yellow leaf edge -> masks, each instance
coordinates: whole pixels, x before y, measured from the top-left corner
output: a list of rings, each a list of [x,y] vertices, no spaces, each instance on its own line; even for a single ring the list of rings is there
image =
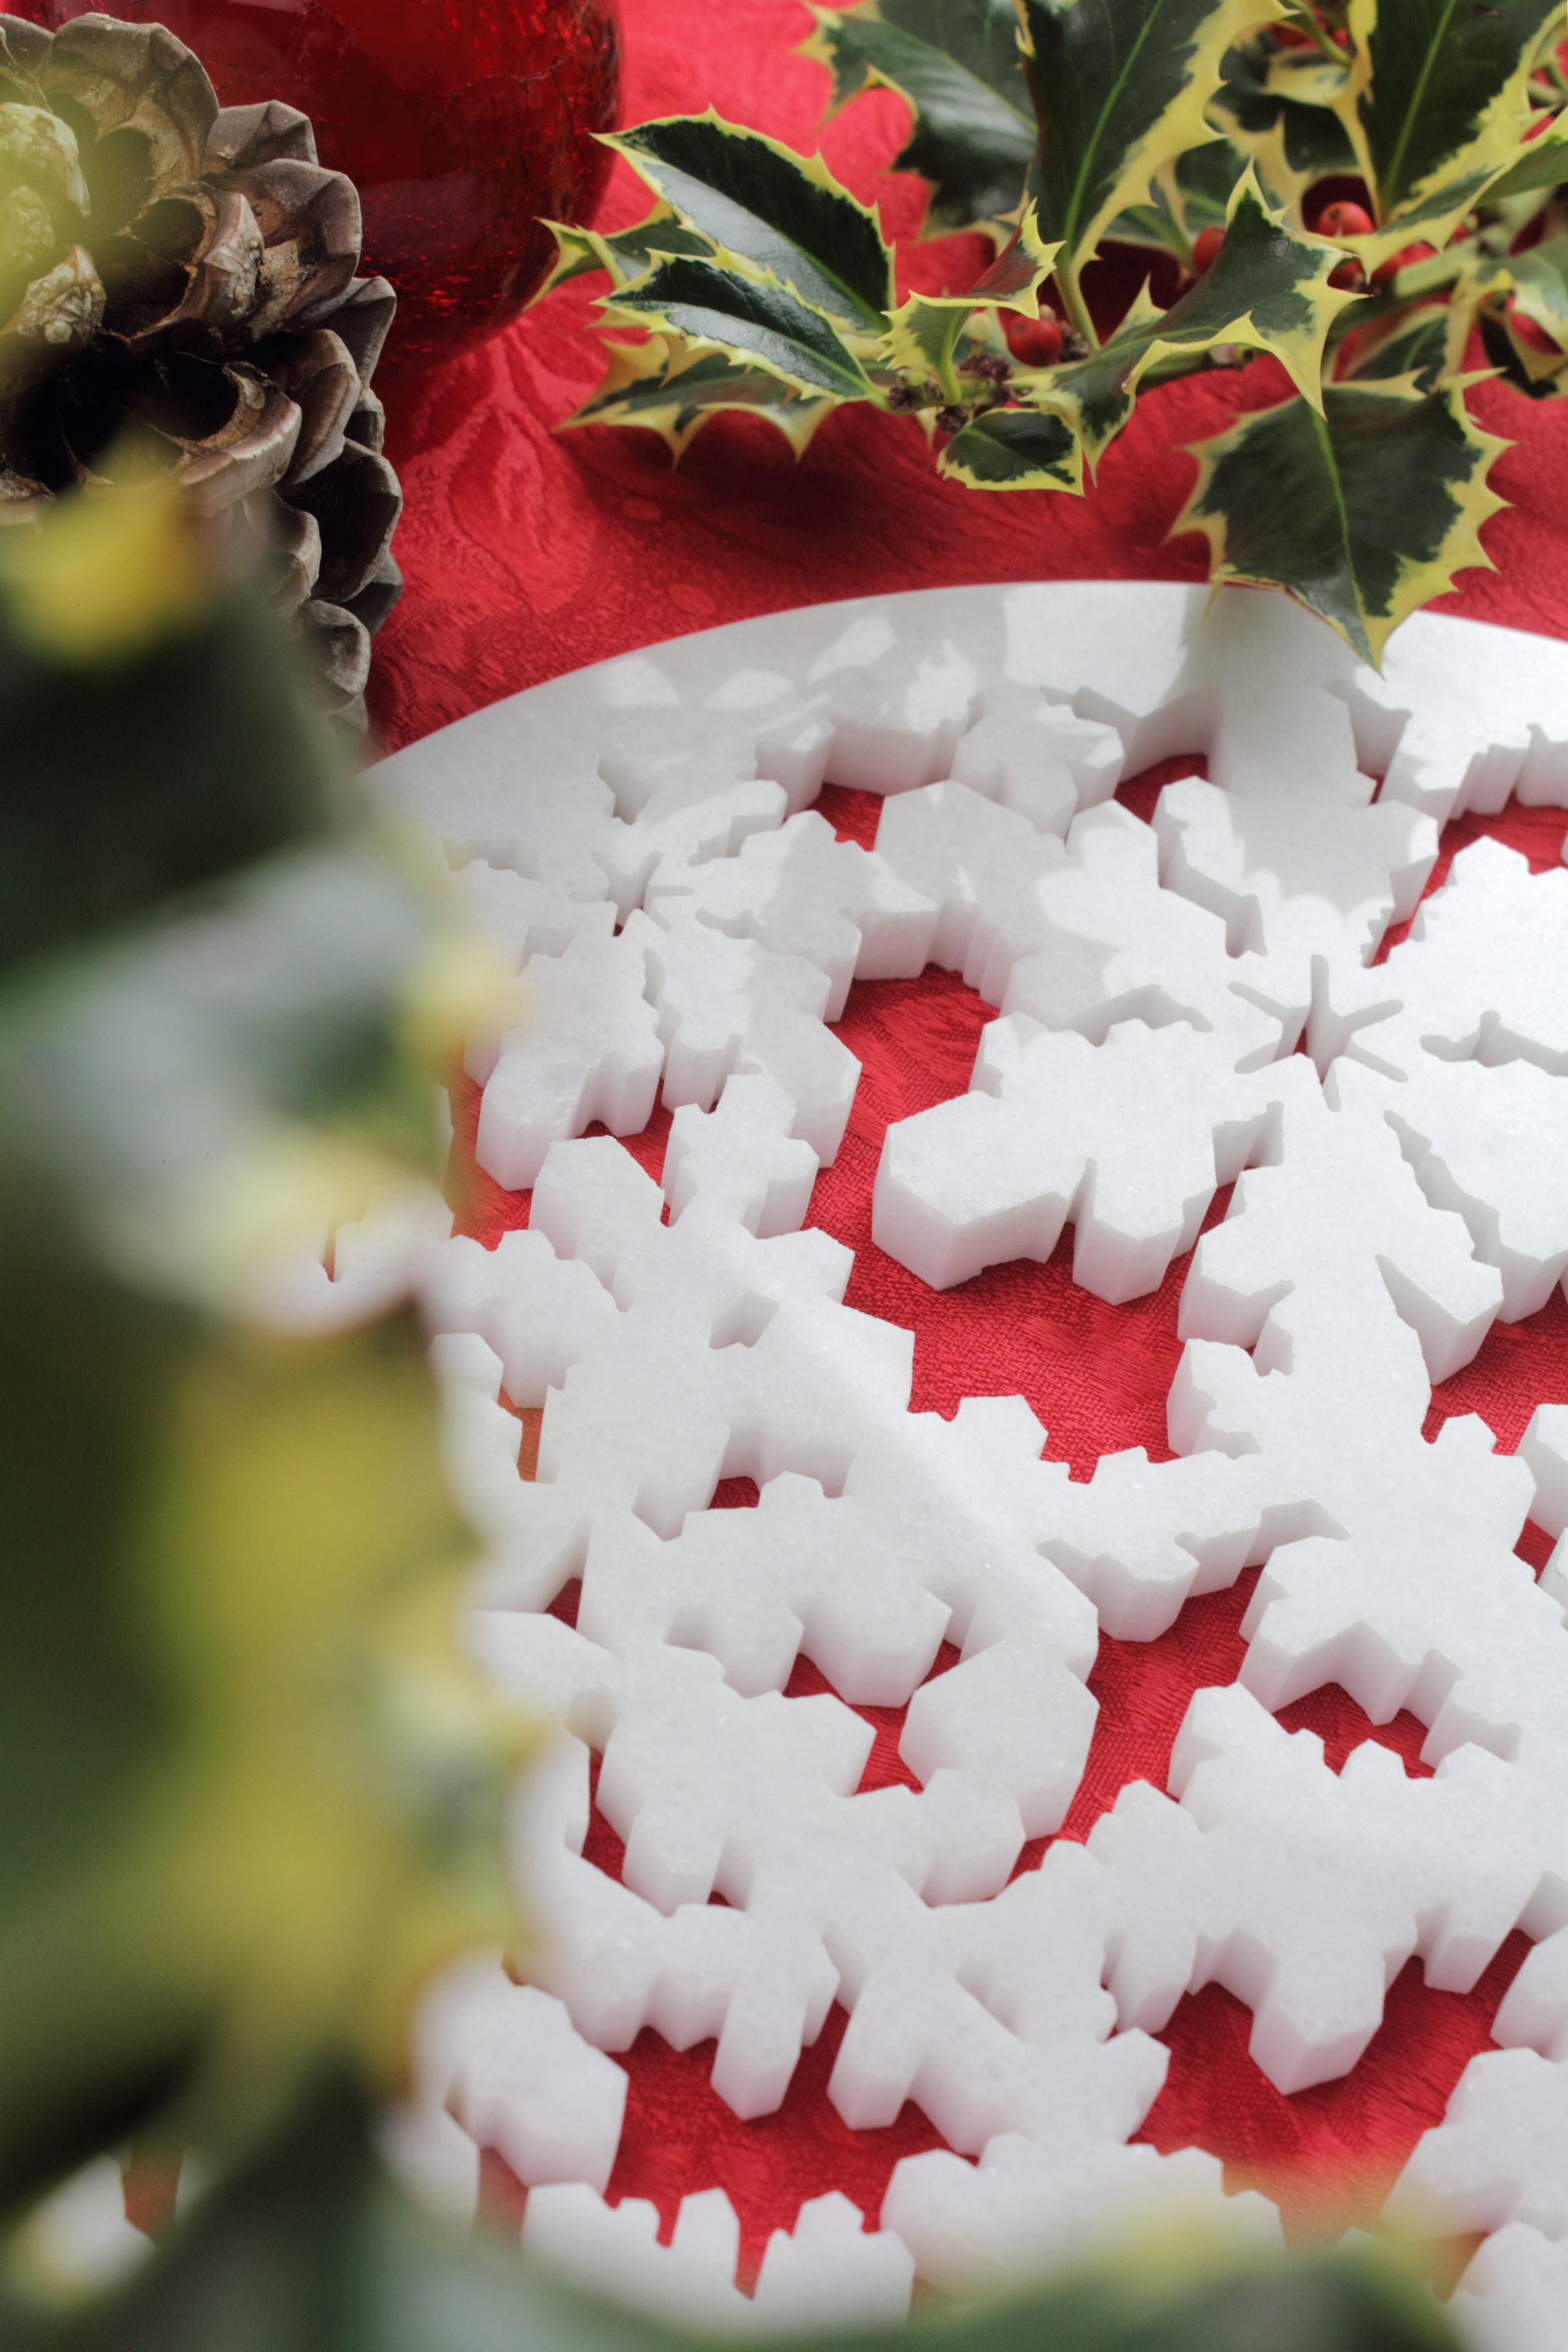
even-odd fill
[[[1349,630],[1298,590],[1249,573],[1226,558],[1224,516],[1201,510],[1218,460],[1240,444],[1253,422],[1270,410],[1249,411],[1223,434],[1183,448],[1197,464],[1198,473],[1184,506],[1166,536],[1166,543],[1189,532],[1202,534],[1210,548],[1209,580],[1215,588],[1230,583],[1281,591],[1318,615],[1356,655],[1379,670],[1387,639],[1409,614],[1450,589],[1456,573],[1467,568],[1497,569],[1479,539],[1482,526],[1511,503],[1490,488],[1490,467],[1514,444],[1479,426],[1464,406],[1463,394],[1470,385],[1488,379],[1492,372],[1485,370],[1454,379],[1433,394],[1421,394],[1413,375],[1355,384],[1356,392],[1377,398],[1442,398],[1481,461],[1458,494],[1456,513],[1436,554],[1423,563],[1407,566],[1401,573],[1391,614],[1369,615],[1356,597],[1366,643],[1358,645]]]

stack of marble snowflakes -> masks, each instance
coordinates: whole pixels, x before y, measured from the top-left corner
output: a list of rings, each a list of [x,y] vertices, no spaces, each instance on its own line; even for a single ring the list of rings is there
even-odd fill
[[[450,730],[377,772],[382,800],[439,837],[474,914],[526,973],[518,1027],[473,1043],[481,1166],[533,1198],[528,1226],[486,1252],[429,1200],[338,1234],[332,1261],[278,1275],[272,1313],[342,1318],[409,1279],[422,1296],[450,1407],[454,1475],[486,1542],[472,1642],[504,1688],[566,1727],[516,1807],[516,1872],[542,1934],[532,1986],[478,1958],[437,1988],[424,2019],[420,2099],[390,2128],[434,2195],[471,2204],[477,2146],[495,2145],[530,2188],[524,2240],[543,2258],[683,2315],[778,2326],[903,2311],[915,2273],[951,2290],[1037,2267],[1164,2205],[1267,2238],[1278,2218],[1260,2196],[1225,2197],[1216,2158],[1130,2144],[1166,2074],[1158,2032],[1185,1992],[1218,1980],[1253,2011],[1252,2055],[1286,2093],[1353,2068],[1412,1954],[1433,1986],[1469,1989],[1516,1926],[1536,1941],[1479,2057],[1395,2191],[1398,2217],[1490,2236],[1455,2304],[1478,2342],[1520,2352],[1552,2342],[1568,2286],[1568,1549],[1536,1583],[1513,1549],[1524,1521],[1568,1525],[1568,1406],[1546,1399],[1516,1457],[1472,1417],[1422,1438],[1432,1385],[1472,1359],[1491,1326],[1542,1307],[1568,1265],[1568,877],[1480,841],[1383,963],[1369,959],[1418,900],[1451,813],[1568,800],[1568,651],[1461,623],[1411,621],[1377,679],[1282,599],[1082,584],[893,600],[744,625],[560,681]],[[1074,1278],[1111,1302],[1146,1293],[1195,1239],[1218,1186],[1240,1179],[1186,1278],[1166,1465],[1132,1450],[1071,1484],[1021,1398],[972,1399],[949,1421],[910,1413],[911,1336],[843,1306],[849,1252],[806,1223],[814,1176],[841,1142],[858,1066],[832,1029],[852,980],[917,973],[956,968],[994,1005],[968,1092],[889,1129],[873,1200],[876,1242],[933,1286],[1073,1239]],[[819,2200],[770,2244],[754,2299],[736,2289],[737,2221],[721,2192],[688,2200],[667,2248],[646,2204],[605,2204],[627,2084],[612,2057],[650,2024],[678,2048],[715,2038],[714,2088],[743,2117],[772,2112],[835,2000],[849,2012],[828,2095],[851,2126],[886,2126],[912,2098],[954,2150],[902,2162],[873,2230],[842,2197]],[[1194,1696],[1164,1790],[1132,1784],[1089,1835],[1010,1880],[1022,1843],[1061,1826],[1090,1747],[1098,1632],[1138,1642],[1260,1561],[1239,1681]],[[1337,1774],[1270,1712],[1329,1681],[1383,1723],[1407,1706],[1429,1727],[1423,1780],[1371,1740]],[[857,1792],[873,1735],[855,1706],[908,1706],[900,1753],[922,1786]],[[887,795],[873,851],[840,842],[810,803],[825,780]],[[1124,772],[1197,751],[1209,776],[1169,783],[1146,825],[1110,797]],[[614,1138],[644,1125],[660,1094],[674,1112],[660,1187]],[[601,1810],[625,1846],[622,1884],[583,1859],[592,1749]],[[543,1412],[537,1480],[523,1482],[505,1395]],[[744,1474],[761,1488],[754,1512],[710,1510],[717,1482]],[[798,1654],[838,1696],[783,1697]],[[545,1612],[580,1578],[576,1631]],[[926,1680],[944,1640],[962,1662]]]

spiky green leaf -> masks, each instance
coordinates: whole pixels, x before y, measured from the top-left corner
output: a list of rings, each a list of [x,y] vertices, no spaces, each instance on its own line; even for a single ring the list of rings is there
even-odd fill
[[[1211,266],[1168,310],[1159,311],[1145,293],[1104,347],[1082,362],[1055,369],[1039,383],[1037,400],[1074,425],[1092,467],[1130,415],[1139,381],[1151,366],[1169,356],[1208,349],[1218,342],[1239,343],[1273,352],[1308,398],[1318,398],[1323,343],[1334,318],[1355,296],[1327,282],[1343,256],[1333,243],[1291,228],[1262,202],[1250,167],[1232,195],[1224,245]]]
[[[1234,148],[1255,163],[1260,184],[1274,203],[1287,208],[1296,206],[1310,188],[1322,179],[1355,171],[1355,155],[1339,116],[1322,105],[1305,103],[1281,88],[1273,69],[1280,52],[1266,35],[1257,35],[1237,45],[1223,60],[1221,86],[1208,111]]]
[[[1442,379],[1457,371],[1470,320],[1468,306],[1429,301],[1395,314],[1378,331],[1360,341],[1343,373],[1347,381],[1383,381],[1408,377],[1422,393],[1435,390]]]
[[[712,241],[681,224],[670,205],[661,203],[639,223],[624,230],[607,235],[572,225],[549,221],[544,223],[557,241],[557,259],[534,300],[577,278],[602,270],[619,286],[644,274],[657,257],[713,257]]]
[[[1321,414],[1300,399],[1244,416],[1230,431],[1191,450],[1199,462],[1198,480],[1173,533],[1201,530],[1210,543],[1212,578],[1282,587],[1328,622],[1364,660],[1377,662],[1387,635],[1406,615],[1448,588],[1458,569],[1488,562],[1478,536],[1481,524],[1505,503],[1487,486],[1490,467],[1505,444],[1479,429],[1465,411],[1462,383],[1424,394],[1407,378],[1330,386]]]
[[[1112,220],[1130,206],[1145,204],[1161,167],[1211,134],[1204,110],[1219,86],[1221,59],[1248,26],[1279,12],[1273,0],[1021,0],[1029,78],[1042,136],[1030,178],[1043,237],[1063,244],[1065,276],[1072,281]]]
[[[1553,374],[1568,354],[1568,232],[1561,232],[1511,257],[1506,268],[1513,284],[1512,309],[1523,314],[1543,331],[1555,347],[1555,356],[1525,348],[1537,366],[1529,372],[1535,375]]]
[[[1516,162],[1487,188],[1487,201],[1493,203],[1568,183],[1568,133],[1552,127],[1530,141]]]
[[[910,136],[894,166],[920,173],[932,185],[925,229],[941,233],[1009,216],[1018,207],[1038,134],[1018,51],[1018,21],[1012,0],[862,0],[851,9],[820,8],[802,53],[828,68],[832,77],[831,102],[835,109],[872,82],[889,86],[906,100],[914,119]]]
[[[1490,185],[1527,160],[1521,139],[1532,117],[1527,90],[1542,42],[1563,22],[1563,0],[1502,0],[1482,6],[1462,0],[1352,0],[1348,21],[1353,41],[1352,66],[1337,107],[1371,192],[1378,234],[1357,244],[1366,258],[1379,258],[1418,235],[1438,246]]]
[[[591,396],[564,423],[569,426],[594,424],[644,427],[660,435],[678,459],[700,427],[720,413],[736,412],[757,415],[779,430],[798,456],[835,404],[830,399],[805,396],[772,373],[735,361],[716,350],[685,353],[656,335],[642,344],[608,343],[606,374]]]
[[[1029,407],[1004,407],[986,412],[962,427],[945,446],[939,461],[939,470],[975,488],[989,489],[1053,489],[1082,494],[1083,452],[1077,434],[1060,417]]]
[[[806,394],[842,400],[875,398],[873,384],[828,318],[785,287],[746,275],[720,261],[685,258],[661,263],[641,279],[606,298],[606,312],[685,339],[688,344],[719,350],[743,364],[756,366]]]
[[[725,121],[711,110],[701,116],[664,117],[603,138],[649,184],[683,226],[706,239],[716,251],[777,281],[830,317],[843,331],[881,331],[893,299],[892,257],[872,210],[857,202],[834,180],[819,154],[804,159],[779,142]]]
[[[887,361],[917,383],[935,383],[950,402],[961,397],[955,367],[956,353],[977,310],[993,313],[1004,308],[1030,317],[1037,314],[1039,290],[1051,270],[1059,248],[1042,246],[1035,231],[1031,207],[1010,241],[972,288],[949,296],[910,295],[891,317],[885,347]]]

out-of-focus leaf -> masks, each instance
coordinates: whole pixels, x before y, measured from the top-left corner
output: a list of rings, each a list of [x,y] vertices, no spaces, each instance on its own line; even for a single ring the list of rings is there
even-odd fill
[[[713,262],[683,258],[657,265],[648,275],[606,299],[607,312],[722,352],[746,365],[757,367],[808,395],[842,400],[875,398],[874,387],[828,318],[781,285],[758,280],[726,266],[722,257]]]
[[[1486,6],[1456,6],[1453,0],[1351,0],[1348,20],[1353,43],[1351,69],[1336,106],[1373,197],[1376,234],[1356,241],[1356,250],[1371,262],[1418,236],[1438,247],[1492,183],[1532,160],[1521,136],[1531,120],[1528,86],[1542,44],[1563,20],[1563,0],[1499,0]]]
[[[0,795],[0,969],[135,919],[169,894],[204,885],[307,838],[323,826],[334,762],[273,625],[245,599],[226,591],[192,536],[193,524],[167,483],[63,502],[42,529],[12,534],[0,572],[0,730],[6,750]],[[201,583],[199,594],[171,605],[168,573]],[[214,764],[214,740],[225,746],[221,766]],[[108,534],[100,546],[92,526],[101,520]]]
[[[679,2352],[737,2340],[705,2330],[699,2336],[570,2289],[532,2268],[499,2238],[460,2239],[410,2211],[378,2176],[367,2154],[366,2116],[350,2084],[328,2084],[260,2159],[181,2224],[164,2252],[100,2308],[66,2319],[0,2306],[8,2352],[199,2352],[233,2342],[258,2352]],[[1376,2252],[1230,2260],[1186,2238],[1181,2244],[1142,2243],[1011,2295],[890,2328],[812,2333],[821,2352],[1453,2352],[1454,2340],[1435,2301],[1409,2273]]]
[[[571,426],[586,425],[643,425],[660,435],[678,459],[695,433],[714,416],[727,411],[756,415],[777,428],[799,455],[835,404],[831,400],[804,396],[779,376],[734,360],[718,351],[684,352],[658,335],[641,344],[608,343],[606,375],[591,396],[565,423]]]
[[[1082,494],[1083,452],[1078,435],[1059,417],[1027,406],[1011,406],[987,411],[963,426],[943,448],[939,470],[975,488],[992,489],[1053,489]]]
[[[1074,425],[1092,467],[1131,414],[1139,380],[1151,366],[1170,355],[1208,349],[1219,342],[1239,343],[1272,352],[1308,398],[1317,399],[1324,341],[1333,319],[1355,296],[1327,282],[1343,255],[1329,242],[1290,228],[1262,203],[1250,168],[1232,196],[1225,241],[1210,267],[1168,310],[1159,311],[1145,293],[1106,345],[1084,361],[1056,368],[1030,390],[1031,398]]]
[[[1553,373],[1568,352],[1568,232],[1561,232],[1511,257],[1506,268],[1513,284],[1512,307],[1541,328],[1555,347],[1555,354],[1531,351],[1531,358],[1543,363],[1537,372],[1542,374]]]
[[[102,1274],[9,1170],[0,1297],[0,1374],[10,1538],[0,1670],[7,1800],[0,1854],[0,2207],[150,2118],[223,2156],[270,2121],[306,2073],[338,2055],[396,2080],[408,2011],[424,1974],[455,1950],[508,1932],[498,1832],[516,1740],[489,1720],[476,1676],[455,1654],[455,1612],[470,1545],[445,1494],[423,1346],[410,1321],[307,1345],[246,1339]]]
[[[1218,87],[1221,59],[1248,26],[1279,12],[1272,0],[1021,0],[1029,76],[1042,137],[1028,184],[1038,203],[1040,235],[1065,247],[1063,275],[1072,282],[1111,221],[1129,206],[1145,204],[1161,167],[1210,134],[1204,110]]]
[[[1198,530],[1210,541],[1212,578],[1283,587],[1333,626],[1364,659],[1376,663],[1388,635],[1406,614],[1449,587],[1457,570],[1488,562],[1479,538],[1480,525],[1505,503],[1487,485],[1490,465],[1506,444],[1480,430],[1465,412],[1462,383],[1422,394],[1409,379],[1329,386],[1321,415],[1301,399],[1245,416],[1228,433],[1194,448],[1199,478],[1173,533]]]
[[[1561,184],[1568,180],[1568,134],[1553,126],[1529,142],[1516,162],[1486,189],[1488,202],[1495,202]]]
[[[943,232],[987,223],[1017,212],[1038,133],[1018,51],[1018,19],[1012,0],[864,0],[849,9],[820,8],[802,53],[827,67],[832,77],[831,104],[836,108],[871,83],[885,84],[905,99],[913,117],[911,138],[895,160],[895,168],[916,172],[932,184],[926,230]]]
[[[710,110],[706,115],[653,120],[603,140],[630,163],[684,226],[707,239],[712,248],[790,289],[832,320],[841,331],[881,331],[893,300],[892,257],[873,211],[858,203],[834,180],[819,154],[804,159],[773,139],[727,123]]]

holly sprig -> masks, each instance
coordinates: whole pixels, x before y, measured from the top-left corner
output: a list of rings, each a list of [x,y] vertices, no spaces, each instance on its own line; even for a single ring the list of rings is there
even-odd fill
[[[991,268],[955,293],[894,299],[892,255],[877,218],[811,157],[714,114],[662,118],[606,138],[652,190],[653,209],[632,228],[609,236],[558,225],[554,286],[591,270],[607,274],[608,373],[569,423],[648,426],[679,453],[709,418],[729,409],[765,416],[800,452],[835,408],[855,404],[919,419],[944,473],[979,488],[1082,491],[1142,394],[1177,375],[1274,357],[1294,389],[1196,449],[1198,480],[1174,529],[1206,535],[1211,577],[1281,587],[1314,610],[1372,662],[1398,622],[1485,558],[1479,531],[1501,503],[1488,478],[1503,444],[1469,415],[1463,358],[1473,328],[1492,367],[1532,399],[1568,390],[1568,136],[1558,123],[1568,89],[1554,50],[1568,20],[1562,0],[1511,0],[1458,10],[1440,0],[863,0],[819,9],[805,51],[828,69],[834,108],[880,82],[907,101],[912,132],[896,163],[928,182],[927,232],[982,229],[997,251]],[[1124,315],[1108,322],[1090,302],[1092,264],[1118,243],[1172,257],[1182,273],[1174,299],[1158,304],[1145,283]]]

